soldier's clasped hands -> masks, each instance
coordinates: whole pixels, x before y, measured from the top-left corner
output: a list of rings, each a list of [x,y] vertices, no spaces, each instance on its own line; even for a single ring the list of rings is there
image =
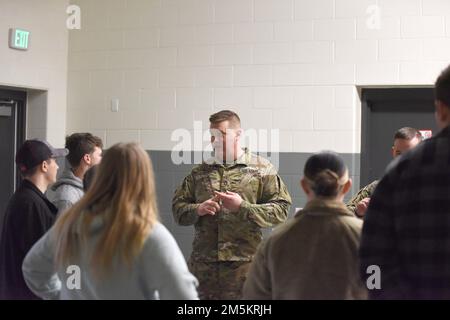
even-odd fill
[[[197,209],[197,213],[199,216],[203,216],[208,214],[213,215],[217,214],[215,213],[219,211],[220,211],[220,206],[218,203],[218,197],[216,196],[212,198],[207,200],[200,204],[200,205]]]
[[[216,191],[215,193],[217,197],[221,200],[223,207],[224,207],[232,212],[236,212],[239,211],[240,206],[243,200],[239,194],[234,192],[229,191],[223,192],[218,192]]]

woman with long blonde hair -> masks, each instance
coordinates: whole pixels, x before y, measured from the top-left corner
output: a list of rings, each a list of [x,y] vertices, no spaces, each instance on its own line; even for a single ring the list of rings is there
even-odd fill
[[[96,173],[91,186],[83,198],[58,219],[54,227],[30,250],[23,264],[23,270],[26,283],[34,293],[43,298],[80,299],[197,299],[197,280],[189,272],[182,254],[173,237],[165,227],[158,222],[156,195],[152,165],[147,153],[136,144],[115,144],[106,153]]]

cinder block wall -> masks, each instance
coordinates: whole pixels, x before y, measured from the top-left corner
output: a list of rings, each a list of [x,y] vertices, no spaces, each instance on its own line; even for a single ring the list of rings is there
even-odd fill
[[[22,91],[28,91],[27,128],[27,138],[37,138],[46,139],[56,146],[63,146],[66,129],[67,79],[68,59],[68,41],[69,35],[66,25],[67,16],[66,11],[70,0],[42,0],[38,1],[22,0],[11,1],[3,0],[0,3],[0,87],[17,88]],[[15,28],[24,29],[30,32],[29,39],[28,51],[14,50],[8,47],[8,28]]]
[[[140,0],[73,0],[82,11],[82,29],[70,31],[69,42],[67,132],[90,131],[102,137],[108,146],[120,141],[139,141],[156,161],[159,198],[162,219],[171,229],[185,252],[189,254],[192,229],[173,226],[169,200],[174,188],[188,171],[189,166],[174,167],[170,160],[170,150],[178,143],[170,140],[173,130],[184,127],[192,132],[194,120],[203,121],[203,129],[207,128],[209,114],[223,108],[234,108],[241,116],[244,128],[280,130],[280,171],[288,184],[297,206],[303,204],[298,183],[304,161],[310,153],[323,149],[332,149],[345,154],[357,187],[359,183],[360,121],[360,100],[356,88],[364,86],[413,86],[432,85],[440,70],[450,63],[450,1],[443,0]],[[119,99],[119,112],[111,112],[111,99]],[[373,15],[373,8],[380,10],[379,29]]]

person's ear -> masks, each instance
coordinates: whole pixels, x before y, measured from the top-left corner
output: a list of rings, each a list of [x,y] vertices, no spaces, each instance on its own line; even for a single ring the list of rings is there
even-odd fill
[[[352,180],[350,177],[347,182],[344,185],[342,191],[342,195],[344,195],[348,193],[351,189],[352,185]]]
[[[40,166],[41,171],[45,173],[48,172],[49,164],[47,161],[43,161]]]
[[[85,154],[83,157],[84,162],[88,165],[92,164],[91,163],[91,158],[90,154]]]
[[[395,158],[396,154],[395,156],[395,149],[393,145],[391,148],[391,153],[393,158]]]
[[[312,190],[311,190],[309,185],[305,178],[303,178],[300,180],[300,184],[302,189],[308,197],[312,192]]]

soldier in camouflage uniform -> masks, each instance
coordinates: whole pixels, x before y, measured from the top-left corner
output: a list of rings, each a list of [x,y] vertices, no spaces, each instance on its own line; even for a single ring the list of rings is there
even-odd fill
[[[418,145],[423,139],[422,135],[417,129],[409,127],[403,127],[396,132],[394,136],[394,144],[392,147],[392,154],[393,158],[397,157],[408,151]],[[372,195],[378,183],[378,180],[376,180],[371,183],[360,190],[347,204],[347,208],[351,211],[357,216],[361,218],[363,217],[367,209]]]
[[[357,210],[358,205],[367,207],[370,199],[379,181],[380,180],[376,180],[364,187],[347,203],[347,208],[351,211],[357,216],[359,217],[363,217],[361,210]]]
[[[262,238],[261,228],[272,227],[285,221],[291,203],[291,199],[287,189],[271,163],[262,157],[250,153],[248,149],[241,149],[238,135],[228,143],[212,138],[216,157],[194,168],[175,192],[172,205],[175,221],[181,225],[195,225],[195,234],[193,245],[193,251],[188,263],[191,271],[199,280],[199,294],[201,299],[240,299],[242,289],[251,261]],[[235,127],[237,132],[241,131],[239,118],[234,112],[225,110],[210,116],[211,128],[219,129],[228,140],[234,133],[226,129]],[[225,161],[222,156],[231,153],[235,158],[231,161]]]

